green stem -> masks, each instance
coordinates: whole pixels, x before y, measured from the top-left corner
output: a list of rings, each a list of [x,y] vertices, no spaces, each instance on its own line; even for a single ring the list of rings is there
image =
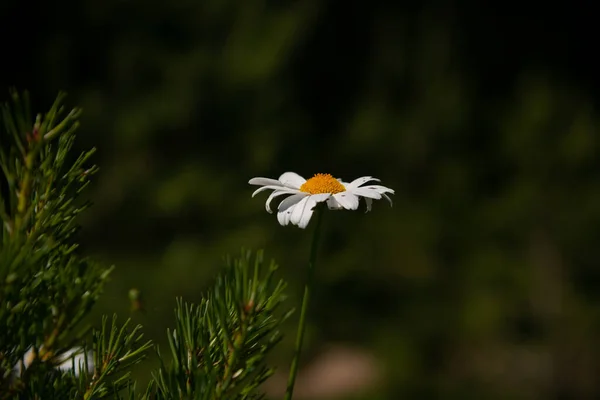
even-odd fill
[[[233,379],[234,369],[236,366],[237,361],[239,357],[239,353],[246,339],[247,329],[247,319],[243,319],[241,322],[240,332],[238,332],[237,337],[233,341],[233,348],[230,353],[226,368],[223,379],[218,385],[216,390],[215,399],[221,399],[225,391],[228,390],[232,379]]]
[[[295,346],[295,353],[292,362],[285,396],[283,400],[291,400],[299,364],[299,360],[302,349],[304,334],[306,326],[306,316],[313,284],[314,280],[314,275],[320,234],[320,230],[322,219],[323,210],[317,209],[315,211],[317,219],[311,245],[310,256],[307,274],[307,280],[305,285],[298,328]]]
[[[17,209],[17,213],[15,219],[15,230],[18,232],[26,221],[24,219],[28,207],[32,181],[32,174],[35,158],[35,153],[31,151],[25,156],[25,172],[19,188],[19,193]]]

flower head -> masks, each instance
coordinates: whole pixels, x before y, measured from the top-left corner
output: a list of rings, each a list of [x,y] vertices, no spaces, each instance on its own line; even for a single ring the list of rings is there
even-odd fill
[[[59,355],[53,355],[52,353],[48,353],[43,357],[43,361],[47,362],[54,366],[54,368],[63,371],[67,371],[72,370],[76,377],[86,372],[84,364],[87,360],[87,371],[93,371],[94,367],[93,359],[93,355],[91,351],[84,355],[84,349],[80,347],[74,347]],[[19,362],[14,366],[13,371],[17,374],[23,373],[21,365],[27,369],[38,356],[36,351],[31,346],[29,348],[23,357],[22,362]]]
[[[340,179],[333,178],[330,174],[317,174],[307,180],[294,172],[285,172],[277,180],[261,177],[250,179],[249,184],[262,186],[252,193],[252,197],[261,192],[269,189],[273,190],[267,200],[265,205],[267,212],[272,213],[270,203],[276,197],[284,195],[290,195],[278,205],[277,217],[280,224],[284,226],[290,223],[301,228],[306,228],[312,216],[314,208],[318,203],[326,202],[329,209],[336,210],[343,209],[354,210],[358,208],[360,196],[365,199],[367,212],[371,210],[372,200],[384,198],[393,204],[388,194],[394,194],[394,190],[380,185],[361,186],[369,182],[380,180],[366,175],[349,183],[344,182]]]

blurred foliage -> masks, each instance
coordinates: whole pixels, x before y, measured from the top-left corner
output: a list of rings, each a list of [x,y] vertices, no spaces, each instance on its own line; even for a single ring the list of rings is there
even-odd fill
[[[101,309],[129,311],[127,293],[133,286],[143,293],[146,313],[135,316],[156,340],[164,336],[174,295],[198,300],[221,255],[241,246],[267,247],[285,267],[285,276],[299,301],[309,237],[301,230],[280,227],[258,199],[250,199],[249,177],[275,177],[289,169],[306,176],[325,171],[345,179],[372,174],[397,191],[393,210],[375,203],[373,213],[329,213],[307,346],[316,355],[326,342],[356,343],[374,351],[385,367],[385,380],[364,398],[506,398],[597,397],[600,390],[596,377],[600,331],[598,249],[600,202],[597,125],[595,66],[589,59],[589,31],[594,25],[585,9],[543,9],[500,17],[509,4],[466,4],[454,10],[440,1],[400,5],[327,1],[120,1],[66,0],[36,4],[33,17],[30,4],[9,0],[0,6],[0,15],[20,20],[30,36],[8,46],[7,81],[50,96],[63,87],[86,109],[84,145],[96,144],[103,173],[92,193],[96,206],[85,221],[84,247],[118,266]],[[285,336],[279,362],[290,358],[293,334]],[[3,37],[13,32],[3,25]]]

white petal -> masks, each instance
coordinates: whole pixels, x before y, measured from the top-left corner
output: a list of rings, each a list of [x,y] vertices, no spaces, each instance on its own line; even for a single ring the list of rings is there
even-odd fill
[[[64,354],[62,355],[56,368],[62,371],[68,371],[72,370],[73,364],[73,360],[74,362],[75,370],[73,371],[75,374],[77,376],[84,373],[85,369],[84,364],[87,359],[87,367],[88,371],[93,371],[94,366],[93,361],[93,356],[91,352],[88,352],[87,357],[83,353],[83,348],[74,348],[69,350]]]
[[[266,201],[265,206],[267,212],[272,213],[270,206],[271,201],[276,197],[279,196],[286,194],[293,194],[297,192],[296,190],[290,189],[279,189],[281,190],[277,190],[273,191]]]
[[[372,204],[373,200],[371,198],[365,197],[366,209],[365,213],[371,211],[372,207]]]
[[[327,199],[327,205],[330,210],[338,210],[342,208],[343,208],[337,201],[333,196]]]
[[[369,186],[361,187],[361,189],[367,189],[374,190],[380,193],[389,193],[394,194],[395,192],[394,190],[384,186],[380,185],[371,185]]]
[[[259,177],[254,178],[250,179],[248,183],[252,185],[262,185],[260,186],[269,185],[280,185],[280,183],[278,180],[267,178]]]
[[[303,198],[308,196],[308,194],[300,193],[298,193],[286,198],[279,204],[278,209],[280,212],[283,211],[296,204]]]
[[[304,178],[297,174],[293,172],[284,172],[279,178],[279,182],[285,186],[288,187],[298,189],[307,181]]]
[[[311,196],[309,196],[304,198],[295,206],[293,211],[291,215],[290,222],[295,225],[297,225],[301,218],[303,213],[304,213],[307,203],[308,203]]]
[[[310,196],[307,201],[302,214],[301,215],[300,219],[296,222],[293,219],[294,215],[292,213],[292,222],[297,224],[300,229],[305,229],[309,222],[314,212],[314,209],[317,204],[323,202],[327,200],[332,196],[328,193],[324,193],[322,194],[318,194]]]
[[[352,210],[357,210],[359,202],[359,197],[350,192],[346,191],[345,192],[341,192],[333,195],[339,204],[342,205],[345,209]]]
[[[343,185],[346,190],[348,190],[348,189],[350,185],[350,183],[348,182],[343,181],[342,179],[338,179],[339,182]],[[349,188],[352,189],[352,187]]]
[[[297,224],[299,228],[304,229],[306,228],[314,212],[314,208],[309,208],[307,207],[302,215],[301,219],[299,220]]]
[[[283,211],[278,212],[277,217],[280,224],[280,225],[285,226],[289,224],[290,218],[292,213],[297,205],[297,204],[291,206],[285,210]]]
[[[331,197],[332,195],[329,193],[320,193],[322,194],[317,194],[310,196],[312,201],[313,200],[315,203],[320,203],[325,201]]]
[[[358,187],[360,188],[353,188],[351,191],[353,194],[367,198],[376,199],[381,199],[382,195],[375,190],[374,190],[362,187]]]
[[[369,181],[380,181],[379,179],[368,176],[364,176],[366,177],[361,177],[356,179],[350,183],[346,185],[345,185],[347,189],[350,189],[358,187]]]
[[[388,200],[390,204],[390,206],[393,206],[393,203],[390,197],[384,193],[382,193],[382,196]]]
[[[259,188],[253,192],[252,197],[253,197],[257,194],[265,190],[270,190],[268,189],[274,190],[289,189],[280,184],[278,185],[270,185],[264,186]]]

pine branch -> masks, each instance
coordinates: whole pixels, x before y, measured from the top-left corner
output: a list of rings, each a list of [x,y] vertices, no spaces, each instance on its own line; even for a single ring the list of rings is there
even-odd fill
[[[255,399],[261,397],[255,389],[274,372],[265,365],[265,356],[282,337],[277,327],[291,314],[291,311],[280,317],[275,313],[284,298],[283,293],[285,286],[282,280],[273,285],[273,275],[278,266],[272,261],[266,274],[262,275],[263,253],[258,251],[251,266],[251,252],[245,251],[239,259],[226,259],[226,268],[218,277],[214,286],[198,305],[188,304],[179,299],[176,308],[176,328],[168,333],[169,345],[173,359],[171,365],[167,366],[161,360],[161,368],[154,373],[149,391],[158,399]]]
[[[89,204],[78,204],[77,198],[98,168],[86,165],[94,150],[85,152],[70,162],[80,110],[75,108],[62,119],[64,94],[60,94],[48,112],[32,119],[28,94],[11,91],[11,101],[0,108],[4,130],[0,129],[0,165],[1,169],[0,216],[2,220],[0,258],[0,386],[1,398],[27,398],[45,393],[44,398],[65,398],[60,390],[47,392],[48,379],[61,380],[53,387],[76,388],[74,377],[62,376],[55,370],[64,362],[63,358],[83,337],[88,330],[74,331],[87,314],[101,293],[111,271],[77,254],[77,243],[72,240],[77,228],[76,218]]]
[[[87,164],[95,149],[83,153],[74,160],[71,156],[80,110],[74,109],[67,113],[61,105],[64,95],[60,94],[48,112],[32,119],[27,95],[12,91],[11,102],[1,107],[4,130],[0,130],[0,216],[2,220],[0,256],[0,399],[135,399],[135,383],[130,379],[131,367],[144,359],[152,343],[143,340],[139,325],[131,328],[129,319],[120,327],[114,316],[110,325],[104,317],[100,328],[92,333],[92,356],[84,343],[88,330],[78,327],[99,297],[111,271],[78,254],[74,235],[78,229],[77,216],[90,205],[78,202],[78,197],[98,168]],[[282,339],[278,327],[291,314],[279,312],[285,283],[273,279],[277,267],[272,261],[264,273],[263,252],[244,251],[238,259],[226,258],[225,267],[212,288],[197,306],[177,300],[175,329],[167,331],[172,360],[167,366],[158,351],[161,367],[152,374],[152,380],[140,398],[164,399],[245,400],[262,398],[257,387],[274,372],[265,362],[266,354]],[[139,293],[132,292],[132,300],[138,301]]]
[[[128,331],[129,319],[119,328],[117,324],[116,314],[109,329],[107,325],[107,317],[103,318],[101,330],[95,331],[93,335],[94,359],[95,370],[90,383],[83,397],[86,400],[90,399],[103,398],[109,395],[118,393],[124,389],[130,387],[133,383],[130,379],[130,367],[142,361],[146,356],[145,352],[152,346],[150,341],[142,343],[143,334],[140,333],[141,326],[139,325]]]

